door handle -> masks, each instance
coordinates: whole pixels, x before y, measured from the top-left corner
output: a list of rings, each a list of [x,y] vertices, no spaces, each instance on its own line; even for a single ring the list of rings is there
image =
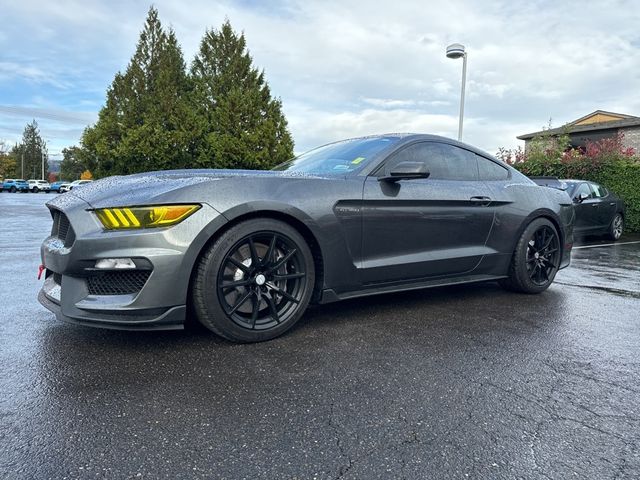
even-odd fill
[[[593,208],[597,208],[599,204],[597,203],[593,203],[592,206]]]
[[[488,206],[491,202],[491,198],[487,196],[474,196],[470,198],[470,201],[475,204],[482,206]]]

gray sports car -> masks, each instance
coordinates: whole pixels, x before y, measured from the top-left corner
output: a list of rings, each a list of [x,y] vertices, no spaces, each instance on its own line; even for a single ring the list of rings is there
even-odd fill
[[[183,327],[188,311],[212,331],[232,341],[251,342],[271,339],[292,328],[310,303],[323,303],[372,294],[498,279],[508,289],[529,293],[541,293],[551,284],[558,269],[568,266],[573,240],[574,206],[566,192],[540,186],[489,155],[466,144],[431,135],[390,134],[346,140],[317,148],[269,171],[197,170],[154,172],[100,180],[47,202],[54,225],[41,250],[46,277],[38,299],[60,319],[84,325],[130,329],[170,329]]]

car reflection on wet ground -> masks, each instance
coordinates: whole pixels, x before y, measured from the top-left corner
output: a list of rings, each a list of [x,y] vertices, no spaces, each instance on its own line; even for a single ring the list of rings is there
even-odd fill
[[[50,229],[50,217],[43,205],[47,194],[19,195],[2,194],[0,202],[0,478],[599,478],[638,478],[640,470],[640,236],[628,236],[616,245],[593,239],[575,249],[572,266],[558,274],[556,284],[540,296],[511,294],[490,283],[377,296],[312,308],[291,333],[270,342],[250,345],[232,345],[196,328],[181,332],[124,332],[90,329],[60,323],[37,303],[39,245]]]

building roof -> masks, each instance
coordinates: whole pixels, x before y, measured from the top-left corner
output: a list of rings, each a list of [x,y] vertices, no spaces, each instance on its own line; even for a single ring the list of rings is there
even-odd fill
[[[523,140],[528,140],[541,135],[555,135],[563,133],[567,131],[572,134],[575,133],[615,129],[623,127],[636,126],[640,126],[640,117],[600,110],[597,110],[578,119],[568,123],[561,127],[521,135],[516,138]]]

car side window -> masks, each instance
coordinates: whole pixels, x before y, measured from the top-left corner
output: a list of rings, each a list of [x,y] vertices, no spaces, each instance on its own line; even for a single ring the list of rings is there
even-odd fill
[[[593,198],[595,196],[587,183],[581,183],[574,194],[574,198],[578,198],[581,195],[586,194],[588,199],[589,198]]]
[[[593,190],[595,193],[595,197],[598,198],[606,197],[608,193],[608,192],[605,188],[600,185],[592,183],[591,186]]]
[[[476,157],[477,159],[479,175],[479,179],[484,181],[499,180],[505,180],[509,178],[509,170],[492,161],[477,155]]]
[[[451,145],[435,142],[421,142],[409,146],[396,153],[385,162],[383,175],[388,175],[395,166],[403,162],[423,162],[427,165],[427,169],[430,173],[429,179],[434,180],[477,180],[477,167],[474,153]]]

